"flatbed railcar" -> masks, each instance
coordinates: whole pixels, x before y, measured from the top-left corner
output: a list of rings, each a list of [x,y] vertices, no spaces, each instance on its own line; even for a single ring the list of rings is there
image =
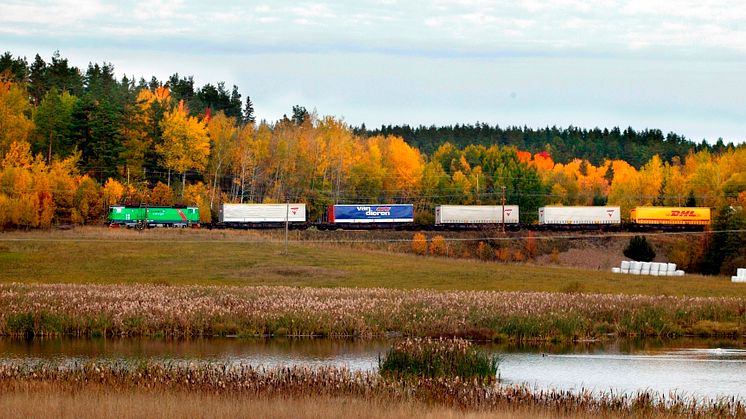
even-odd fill
[[[199,208],[186,206],[122,206],[110,206],[107,219],[109,226],[114,227],[144,228],[159,227],[200,227]]]

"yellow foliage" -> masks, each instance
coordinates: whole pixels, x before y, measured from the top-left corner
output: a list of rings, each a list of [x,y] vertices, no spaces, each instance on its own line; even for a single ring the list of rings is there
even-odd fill
[[[104,205],[108,207],[108,206],[120,203],[125,190],[125,187],[120,183],[112,178],[108,178],[102,190]]]
[[[199,208],[200,218],[200,223],[208,223],[212,221],[211,219],[212,215],[208,197],[210,194],[205,185],[201,182],[195,184],[186,186],[184,194],[184,199],[186,204],[196,206]]]
[[[439,256],[446,255],[448,250],[446,241],[444,237],[440,235],[436,235],[431,241],[430,245],[429,250],[432,255],[437,255]]]
[[[413,252],[419,255],[423,255],[427,253],[427,241],[426,236],[422,233],[417,233],[413,236],[411,244]]]
[[[27,94],[25,88],[8,81],[4,81],[0,80],[0,157],[8,150],[11,143],[16,142],[22,143],[28,141],[29,136],[34,128],[34,124],[27,116],[30,112],[30,106]]]
[[[174,200],[173,193],[172,189],[167,185],[159,181],[153,189],[152,189],[148,203],[152,205],[166,206],[170,206],[174,204]]]
[[[33,160],[29,143],[25,141],[13,141],[10,145],[8,150],[3,158],[2,167],[15,167],[26,168],[30,167]]]
[[[178,173],[183,173],[191,169],[202,171],[206,168],[210,151],[210,143],[205,123],[192,116],[190,116],[182,100],[177,108],[165,113],[161,122],[163,144],[157,145],[155,150],[163,157],[164,166]]]

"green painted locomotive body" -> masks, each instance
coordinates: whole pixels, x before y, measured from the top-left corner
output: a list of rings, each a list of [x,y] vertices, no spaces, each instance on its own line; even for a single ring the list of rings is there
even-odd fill
[[[109,211],[108,222],[110,226],[143,227],[198,227],[200,224],[199,209],[196,207],[187,207],[137,206],[111,206]]]

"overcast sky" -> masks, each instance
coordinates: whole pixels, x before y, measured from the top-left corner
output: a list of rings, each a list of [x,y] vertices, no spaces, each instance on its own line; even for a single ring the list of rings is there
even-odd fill
[[[718,0],[484,1],[475,0],[409,1],[386,0],[265,2],[156,0],[122,2],[87,0],[28,1],[0,0],[0,49],[32,59],[37,52],[47,61],[55,49],[81,69],[91,62],[113,62],[118,75],[165,79],[172,74],[193,75],[198,84],[222,82],[238,85],[243,95],[251,95],[258,118],[277,120],[297,103],[324,115],[343,117],[349,124],[373,127],[383,124],[445,124],[483,122],[506,125],[657,128],[680,133],[691,139],[746,141],[746,2]]]

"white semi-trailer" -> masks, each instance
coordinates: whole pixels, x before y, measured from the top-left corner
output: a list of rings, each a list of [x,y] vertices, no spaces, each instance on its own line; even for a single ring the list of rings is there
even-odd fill
[[[504,206],[498,205],[442,205],[435,208],[435,225],[458,225],[481,224],[519,224],[519,207],[516,205],[508,205]]]
[[[621,214],[620,207],[612,206],[595,207],[583,206],[547,206],[539,208],[539,225],[595,225],[604,224],[617,225],[621,224]]]

